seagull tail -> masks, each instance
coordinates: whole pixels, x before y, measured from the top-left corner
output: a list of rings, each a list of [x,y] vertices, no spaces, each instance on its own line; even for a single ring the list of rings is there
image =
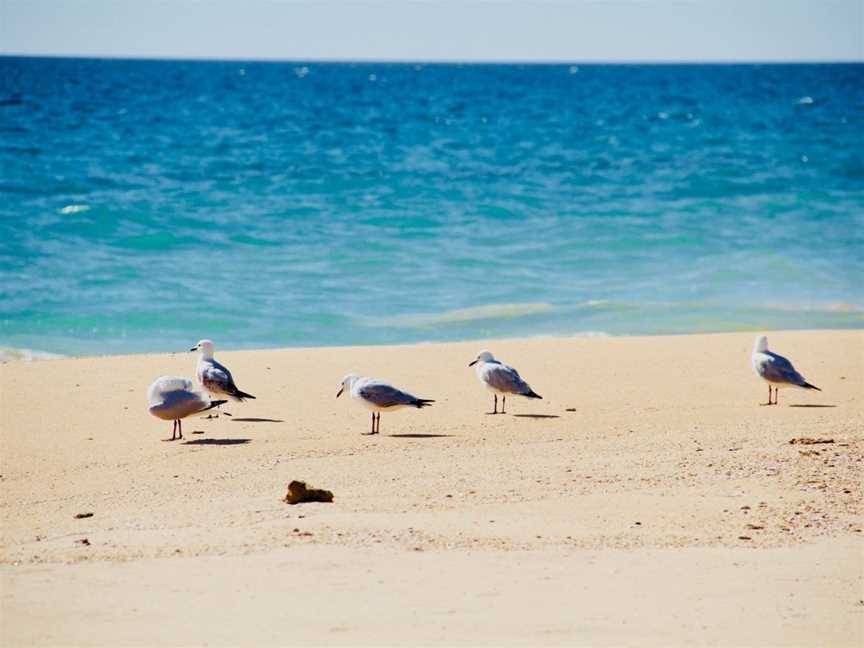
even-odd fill
[[[238,389],[231,394],[232,397],[241,402],[245,399],[256,399],[256,397],[250,394],[241,391]]]
[[[810,389],[819,391],[823,391],[821,389],[807,382],[803,382],[805,383],[801,386],[806,389]]]
[[[542,399],[542,396],[541,396],[533,391],[533,389],[529,389],[528,393],[524,394],[525,397],[529,398]]]
[[[436,401],[432,399],[425,399],[417,398],[412,404],[418,408],[420,408],[428,406]]]
[[[214,400],[216,401],[211,401],[209,406],[200,411],[208,411],[206,410],[212,409],[228,402],[227,400]]]

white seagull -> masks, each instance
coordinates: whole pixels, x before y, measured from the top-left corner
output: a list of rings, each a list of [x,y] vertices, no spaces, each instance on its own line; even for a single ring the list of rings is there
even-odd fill
[[[763,335],[756,338],[751,358],[753,368],[757,375],[769,383],[769,401],[764,405],[776,405],[779,388],[795,387],[820,391],[822,390],[807,382],[801,374],[797,372],[790,361],[786,358],[768,350],[767,337]],[[774,389],[774,399],[772,403],[772,385]]]
[[[436,401],[416,397],[379,380],[360,376],[356,374],[348,374],[342,379],[339,391],[336,395],[337,398],[347,389],[351,397],[357,400],[372,411],[372,429],[368,434],[378,434],[380,430],[380,411],[395,411],[407,407],[423,408]],[[376,424],[376,412],[377,414],[377,427]]]
[[[475,370],[478,377],[487,389],[494,393],[494,409],[493,414],[498,414],[497,407],[498,394],[502,394],[502,407],[501,414],[505,413],[506,394],[514,394],[524,396],[528,398],[542,399],[542,397],[533,391],[529,385],[522,379],[517,370],[495,359],[491,352],[484,350],[478,354],[477,358],[468,365],[470,367],[476,365]]]
[[[238,389],[230,372],[226,367],[214,359],[214,345],[212,341],[205,339],[199,341],[190,351],[200,350],[200,355],[196,369],[196,373],[199,383],[211,396],[224,395],[241,402],[245,399],[255,399],[255,397]]]
[[[162,376],[152,383],[148,390],[149,411],[153,416],[165,420],[173,420],[174,424],[171,439],[164,439],[168,441],[173,441],[178,438],[183,439],[181,420],[186,417],[202,413],[226,402],[222,400],[211,401],[207,395],[194,391],[193,381],[182,377]]]

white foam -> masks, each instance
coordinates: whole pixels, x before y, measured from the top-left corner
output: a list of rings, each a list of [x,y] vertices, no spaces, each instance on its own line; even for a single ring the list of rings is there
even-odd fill
[[[512,304],[492,304],[462,309],[457,309],[440,313],[404,315],[375,320],[375,325],[384,325],[414,327],[425,327],[446,324],[461,323],[492,319],[513,319],[536,314],[552,312],[555,308],[549,303],[514,303]]]
[[[834,303],[816,304],[776,303],[768,303],[764,305],[764,309],[787,312],[804,312],[827,313],[860,314],[864,314],[864,305],[842,302],[832,302]]]
[[[66,215],[74,214],[88,211],[92,208],[85,204],[70,204],[72,205],[67,205],[60,209],[59,213]]]
[[[0,347],[0,363],[5,363],[19,361],[24,361],[28,362],[32,361],[43,360],[60,359],[66,357],[62,355],[43,351],[23,348]]]

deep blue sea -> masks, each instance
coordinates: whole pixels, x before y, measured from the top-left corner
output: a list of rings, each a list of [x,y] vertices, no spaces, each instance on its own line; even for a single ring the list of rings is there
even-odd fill
[[[187,349],[202,336],[214,339],[219,348],[394,343],[491,337],[586,334],[652,334],[788,328],[864,327],[864,65],[448,65],[198,62],[5,58],[0,58],[0,346],[75,355]]]

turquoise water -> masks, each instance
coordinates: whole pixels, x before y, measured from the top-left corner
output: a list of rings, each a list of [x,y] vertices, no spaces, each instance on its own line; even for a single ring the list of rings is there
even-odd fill
[[[392,343],[504,336],[679,333],[752,329],[864,327],[864,65],[717,66],[419,65],[133,61],[0,58],[0,345],[72,355],[186,349],[201,337],[212,337],[221,348]]]

